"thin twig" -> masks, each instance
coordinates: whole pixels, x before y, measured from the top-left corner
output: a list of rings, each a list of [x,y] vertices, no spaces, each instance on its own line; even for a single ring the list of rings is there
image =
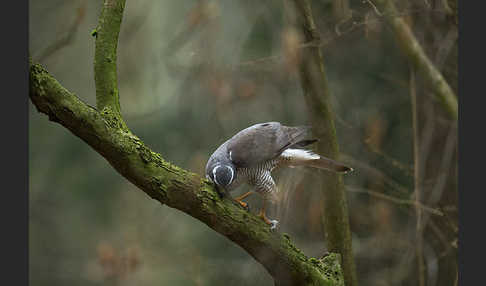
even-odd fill
[[[429,224],[428,224],[433,232],[437,237],[439,240],[443,245],[445,250],[448,251],[449,251],[450,248],[452,248],[451,243],[448,241],[443,233],[443,231],[437,225],[434,221],[435,220],[430,220]]]
[[[343,20],[347,20],[351,18],[352,13],[350,9],[349,0],[333,0],[333,9],[334,19],[338,21]]]
[[[358,172],[362,172],[366,173],[366,176],[375,178],[379,181],[383,181],[386,185],[392,188],[392,190],[403,195],[410,195],[410,190],[406,187],[402,185],[385,174],[380,170],[374,167],[367,163],[357,159],[350,155],[345,153],[341,153],[341,157],[343,161],[348,163]]]
[[[383,14],[381,13],[373,2],[369,0],[365,0],[364,2],[363,0],[363,3],[367,3],[370,4],[370,5],[373,9],[376,14],[381,17]]]
[[[420,148],[419,128],[418,123],[418,114],[417,97],[415,75],[415,71],[413,67],[410,70],[410,91],[412,110],[413,143],[414,163],[414,180],[415,188],[414,186],[415,204],[417,205],[421,204],[423,193],[423,183],[425,164],[424,165],[425,154],[422,154]],[[416,251],[418,271],[419,286],[425,286],[425,264],[423,251],[422,222],[422,208],[415,208],[417,220],[416,225]]]
[[[212,17],[211,12],[212,7],[209,1],[200,1],[195,3],[191,9],[186,17],[185,21],[179,31],[168,42],[167,46],[162,49],[162,55],[169,60],[171,56],[189,42],[189,39],[206,26],[211,18]]]
[[[458,32],[457,27],[453,26],[451,26],[451,27],[440,43],[437,53],[435,57],[435,61],[438,69],[443,70],[445,64],[448,56],[457,41],[458,37]]]
[[[434,186],[428,199],[428,203],[432,205],[436,205],[442,196],[445,188],[450,168],[453,161],[454,156],[454,149],[457,143],[456,138],[457,127],[454,123],[450,128],[446,141],[443,152],[442,151],[443,157],[439,169],[437,180]],[[427,222],[427,217],[425,217],[423,222]]]
[[[400,17],[394,17],[390,16],[397,13],[397,9],[394,4],[393,0],[376,0],[375,2],[384,12],[385,18],[392,28],[398,45],[414,67],[424,78],[433,91],[434,94],[445,110],[448,112],[452,119],[457,120],[458,116],[458,105],[456,95],[442,75],[426,54],[421,45],[404,19]]]
[[[34,56],[35,61],[41,62],[45,60],[53,55],[58,51],[67,46],[73,42],[77,33],[78,29],[84,18],[86,9],[86,1],[82,1],[82,3],[77,9],[76,17],[72,24],[64,35],[60,37],[54,42],[42,51],[40,52],[38,56]]]
[[[371,144],[370,145],[370,141],[365,139],[363,141],[368,149],[369,150],[382,158],[386,161],[392,166],[400,170],[406,174],[408,176],[412,176],[413,171],[413,167],[407,166],[403,163],[389,155],[380,150],[376,147]]]
[[[409,206],[426,211],[431,214],[438,216],[444,216],[443,212],[439,210],[425,205],[421,203],[417,202],[413,200],[402,199],[391,196],[375,191],[360,187],[354,186],[346,186],[347,191],[358,193],[365,193],[371,196],[375,197],[395,203],[399,205],[404,205]]]
[[[383,22],[384,16],[393,17],[401,17],[409,15],[415,13],[423,13],[423,10],[415,10],[411,9],[404,12],[397,12],[391,15],[386,14],[382,14],[382,17],[378,17],[371,20],[367,20],[360,22],[353,22],[350,28],[344,32],[340,31],[335,36],[324,38],[322,38],[318,41],[305,42],[297,46],[299,49],[303,49],[315,47],[326,47],[334,41],[340,38],[353,32],[359,31],[360,28],[364,28],[371,23],[376,22]],[[259,64],[270,62],[274,62],[282,60],[283,56],[282,52],[274,55],[263,57],[238,63],[234,68],[234,69],[253,66]],[[431,12],[444,13],[443,11],[437,10],[430,10],[426,12]]]

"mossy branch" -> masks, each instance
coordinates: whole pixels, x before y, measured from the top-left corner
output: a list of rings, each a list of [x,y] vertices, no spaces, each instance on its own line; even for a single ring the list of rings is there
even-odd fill
[[[428,57],[408,25],[402,17],[397,16],[398,12],[392,0],[375,0],[376,4],[393,30],[398,44],[413,66],[426,80],[432,89],[436,97],[444,108],[450,115],[452,119],[457,120],[458,118],[458,104],[456,96],[453,91],[440,72]]]
[[[126,126],[121,116],[117,76],[117,48],[118,40],[125,4],[125,0],[104,0],[101,12],[96,30],[91,34],[96,38],[95,43],[94,71],[95,77],[96,95],[97,109],[104,110],[109,113],[118,118],[119,124],[126,129]]]
[[[293,245],[288,236],[272,231],[261,219],[238,206],[230,199],[221,199],[209,181],[195,174],[180,168],[164,160],[161,155],[152,151],[136,136],[129,131],[120,127],[119,119],[85,104],[77,97],[64,88],[39,64],[30,64],[30,99],[39,112],[46,114],[50,120],[59,123],[80,138],[100,154],[122,175],[152,198],[168,206],[182,211],[201,221],[217,232],[225,236],[240,246],[265,267],[279,285],[343,285],[343,281],[338,254],[331,254],[322,259],[309,258]]]
[[[339,159],[339,150],[334,121],[334,115],[330,103],[330,96],[324,65],[323,55],[318,45],[312,45],[302,53],[300,67],[300,79],[313,128],[314,135],[321,139],[316,147],[318,152],[334,159]],[[352,240],[349,222],[345,190],[341,175],[321,172],[324,196],[323,205],[323,221],[326,243],[329,251],[341,253],[343,272],[346,285],[351,286],[357,285],[356,273],[352,249]],[[320,38],[313,17],[309,0],[294,0],[292,6],[296,12],[291,22],[303,35],[306,43],[320,43]]]

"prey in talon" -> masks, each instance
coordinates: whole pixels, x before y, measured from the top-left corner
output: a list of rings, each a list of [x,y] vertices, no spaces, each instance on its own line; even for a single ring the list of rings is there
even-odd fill
[[[266,215],[266,208],[268,204],[278,203],[277,188],[271,174],[276,168],[283,167],[308,166],[338,173],[346,173],[353,170],[344,164],[325,157],[304,148],[318,140],[310,138],[310,126],[298,126],[292,127],[283,125],[278,122],[268,122],[254,125],[242,130],[218,147],[210,157],[206,165],[206,177],[228,193],[234,190],[243,184],[248,184],[253,190],[233,199],[244,208],[248,210],[248,204],[242,200],[255,193],[259,194],[263,198],[263,203],[258,215],[273,231],[277,226],[279,221],[270,219]]]

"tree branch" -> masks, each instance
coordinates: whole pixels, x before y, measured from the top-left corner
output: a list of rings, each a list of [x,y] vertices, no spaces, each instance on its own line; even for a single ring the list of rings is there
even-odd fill
[[[412,118],[413,140],[414,166],[414,192],[416,205],[420,205],[423,199],[423,187],[424,175],[425,155],[421,151],[419,142],[420,138],[419,133],[419,109],[417,105],[417,97],[415,75],[415,71],[413,67],[410,70],[410,92],[412,107]],[[425,271],[424,248],[423,234],[422,209],[417,207],[415,210],[417,218],[416,227],[416,250],[418,273],[418,278],[419,286],[425,286]]]
[[[83,1],[77,9],[76,17],[75,19],[69,28],[65,33],[65,34],[60,37],[54,42],[50,45],[44,50],[40,52],[38,56],[33,56],[37,61],[41,62],[48,58],[54,54],[58,51],[67,46],[73,42],[78,31],[78,29],[84,18],[86,13],[86,2]]]
[[[375,197],[401,205],[410,206],[415,208],[419,208],[437,216],[444,216],[443,212],[439,210],[425,205],[421,203],[414,200],[403,199],[391,196],[375,191],[364,188],[357,187],[351,186],[347,186],[347,191],[359,193],[364,193],[369,195]]]
[[[92,34],[96,37],[95,46],[95,53],[94,66],[96,93],[97,108],[103,112],[110,113],[112,117],[117,117],[119,122],[124,129],[127,129],[125,124],[121,116],[117,78],[117,46],[121,23],[126,0],[104,0],[102,9],[96,30]]]
[[[383,11],[381,11],[387,21],[391,26],[394,32],[397,42],[404,53],[408,58],[416,70],[420,72],[425,78],[430,85],[439,101],[452,118],[456,120],[458,119],[458,105],[456,96],[446,81],[425,53],[420,44],[407,24],[402,17],[397,17],[398,12],[392,0],[376,0],[376,5]]]
[[[316,45],[307,49],[305,53],[301,53],[300,72],[300,77],[306,103],[309,110],[314,135],[321,139],[317,144],[317,151],[335,160],[339,155],[339,151],[334,121],[334,115],[330,103],[330,93],[328,87],[323,58],[320,47]],[[321,172],[324,196],[323,205],[323,221],[326,244],[330,251],[340,253],[342,257],[343,272],[346,285],[351,286],[357,285],[357,280],[352,249],[352,242],[345,191],[342,176],[337,174]],[[313,19],[311,7],[308,0],[293,0],[295,15],[289,12],[290,22],[297,26],[298,30],[302,32],[305,42],[312,43],[320,43],[320,36]]]
[[[332,2],[333,14],[336,24],[337,22],[336,27],[352,18],[352,13],[349,6],[349,0],[333,0]]]

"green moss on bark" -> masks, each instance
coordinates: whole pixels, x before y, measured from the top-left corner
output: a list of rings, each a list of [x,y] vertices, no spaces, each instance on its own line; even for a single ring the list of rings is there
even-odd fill
[[[95,52],[94,65],[96,92],[97,107],[110,115],[110,119],[117,117],[121,126],[126,130],[128,130],[121,116],[121,111],[119,101],[119,93],[117,79],[117,47],[120,28],[123,16],[123,12],[125,4],[125,0],[111,0],[109,1],[104,1],[97,28],[95,30],[96,39],[95,44]]]

